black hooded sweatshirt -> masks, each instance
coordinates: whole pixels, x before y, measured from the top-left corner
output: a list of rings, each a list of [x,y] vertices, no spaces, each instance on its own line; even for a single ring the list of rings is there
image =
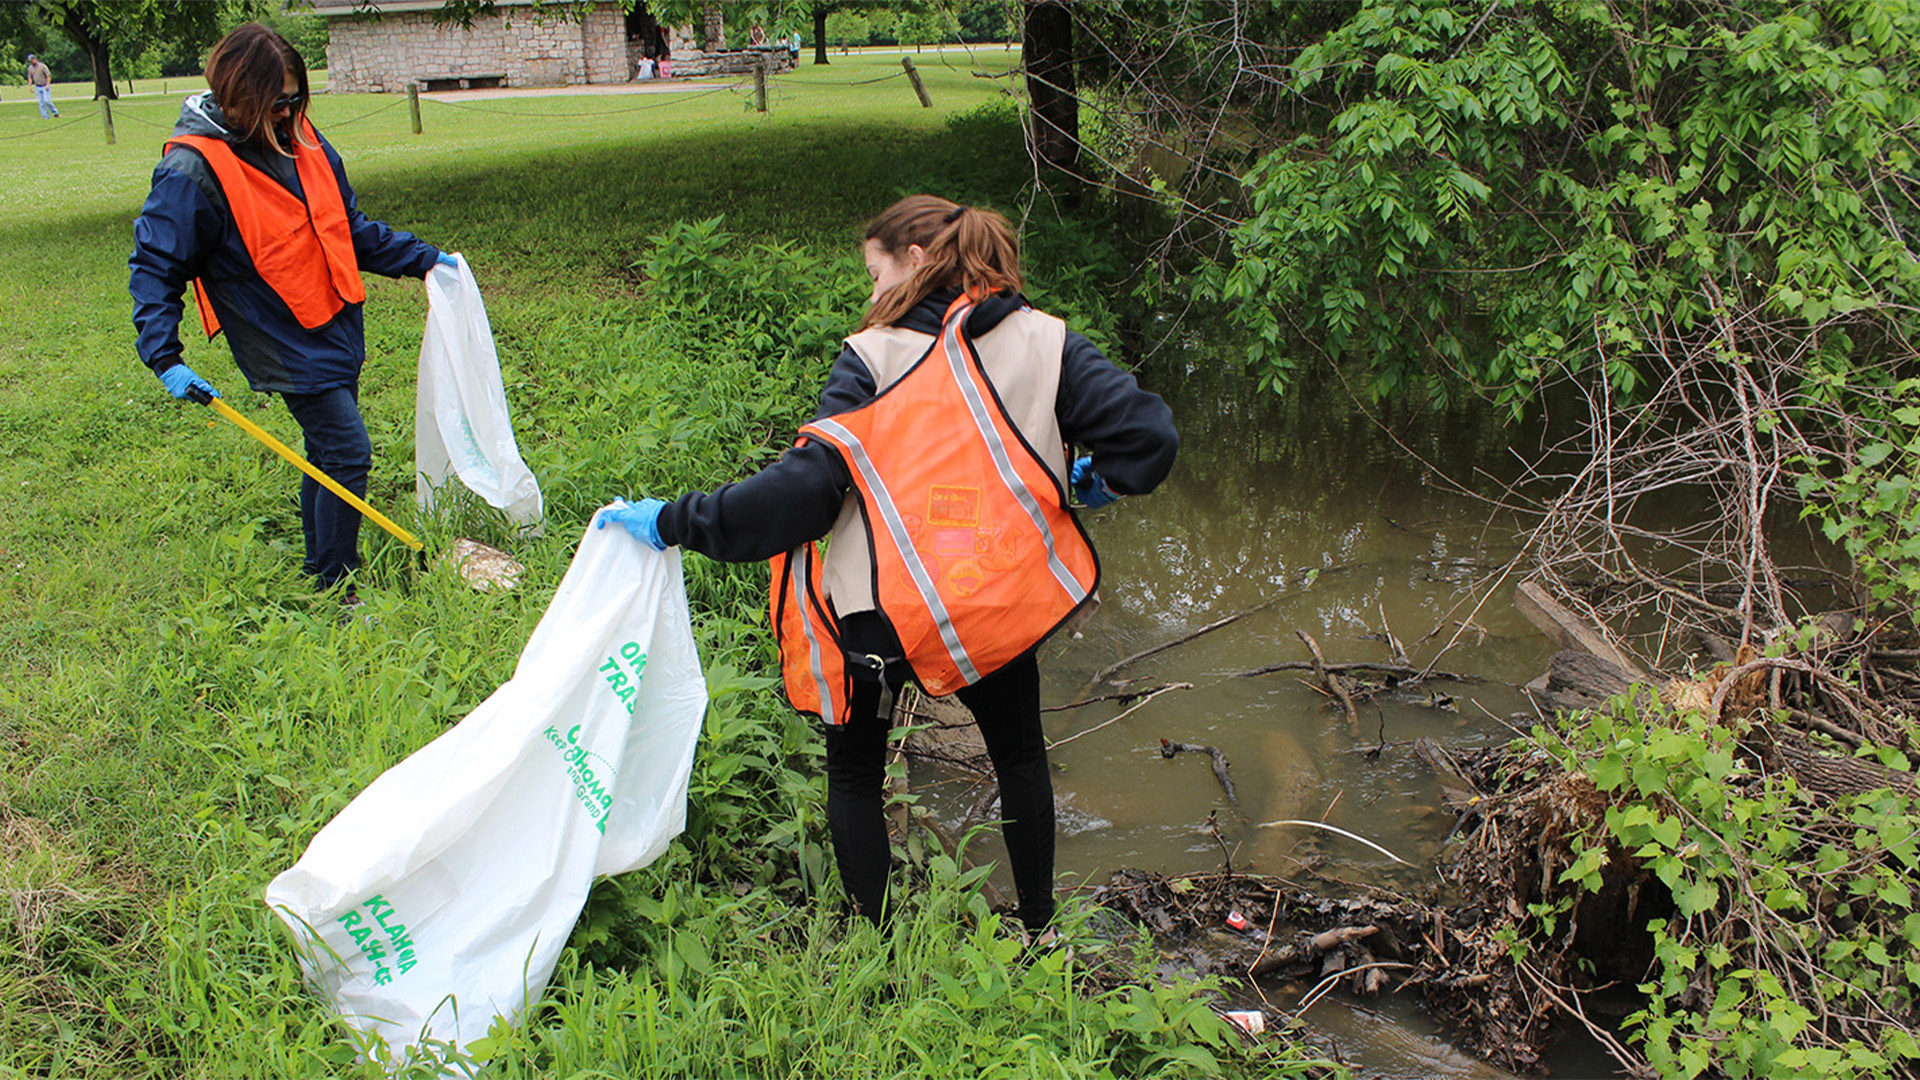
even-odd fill
[[[689,493],[664,507],[657,523],[661,539],[722,561],[739,562],[763,560],[828,534],[836,520],[852,481],[839,455],[817,440],[789,450],[763,472],[707,493]],[[1112,364],[1083,335],[1066,333],[1055,411],[1064,439],[1091,452],[1095,470],[1115,492],[1126,495],[1144,494],[1158,485],[1169,473],[1179,445],[1170,410],[1160,396],[1140,388],[1133,376]],[[842,413],[870,402],[878,393],[874,378],[850,346],[836,360],[824,388],[816,418]],[[1018,295],[990,298],[978,304],[965,325],[968,335],[980,338],[1028,302]],[[935,336],[956,290],[938,290],[893,325]]]

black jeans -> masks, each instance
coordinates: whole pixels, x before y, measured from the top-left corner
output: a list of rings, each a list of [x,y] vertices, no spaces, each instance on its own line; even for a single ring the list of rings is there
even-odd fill
[[[1031,653],[957,694],[980,728],[1000,786],[1003,833],[1020,904],[1019,918],[1033,932],[1045,927],[1054,913],[1053,878],[1055,822],[1051,780],[1041,722],[1037,663]],[[855,679],[846,724],[826,727],[827,813],[840,877],[860,912],[878,924],[883,915],[891,857],[884,815],[884,773],[889,719],[877,717],[880,684]]]
[[[349,491],[364,499],[372,462],[371,442],[357,403],[357,383],[312,394],[283,394],[287,407],[304,432],[306,459]],[[361,514],[309,476],[303,480],[300,499],[305,555],[303,568],[323,590],[337,584],[360,565],[357,548]]]

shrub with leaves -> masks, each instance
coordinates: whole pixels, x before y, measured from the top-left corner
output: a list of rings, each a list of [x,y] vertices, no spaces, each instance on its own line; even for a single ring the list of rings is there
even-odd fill
[[[1283,387],[1310,358],[1351,366],[1374,396],[1417,390],[1440,402],[1463,383],[1518,413],[1561,384],[1588,410],[1583,431],[1566,445],[1584,464],[1550,477],[1559,501],[1542,505],[1541,552],[1549,574],[1626,583],[1618,598],[1719,614],[1659,586],[1700,579],[1748,582],[1737,611],[1747,626],[1789,623],[1794,613],[1768,555],[1768,509],[1799,482],[1833,537],[1850,544],[1878,598],[1913,606],[1920,527],[1902,494],[1912,426],[1898,419],[1913,401],[1920,313],[1912,127],[1920,117],[1920,9],[1909,3],[1485,4],[1451,0],[1381,0],[1298,26],[1289,63],[1243,73],[1287,92],[1275,126],[1282,136],[1244,175],[1245,210],[1230,230],[1231,253],[1200,276],[1197,292],[1226,303],[1255,338],[1248,355],[1268,386]],[[1636,560],[1625,537],[1643,498],[1693,485],[1711,490],[1722,511],[1711,526],[1669,536],[1696,564],[1684,575]]]
[[[1578,893],[1599,894],[1610,877],[1639,877],[1641,891],[1664,890],[1672,899],[1672,916],[1648,921],[1654,963],[1640,987],[1645,1005],[1627,1020],[1631,1042],[1660,1076],[1887,1077],[1911,1075],[1920,1059],[1920,910],[1911,884],[1920,868],[1920,806],[1912,795],[1885,788],[1835,798],[1804,791],[1790,775],[1762,771],[1737,730],[1692,711],[1670,712],[1654,702],[1621,700],[1609,714],[1534,732],[1566,771],[1591,783],[1608,800],[1601,825],[1575,844],[1574,859],[1555,876],[1563,913]],[[1886,750],[1873,756],[1893,769],[1907,770],[1905,756]]]

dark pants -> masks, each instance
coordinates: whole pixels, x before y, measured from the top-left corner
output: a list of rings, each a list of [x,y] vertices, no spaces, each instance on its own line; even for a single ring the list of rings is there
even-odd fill
[[[1036,933],[1054,914],[1053,879],[1055,820],[1051,781],[1040,717],[1038,663],[1030,654],[958,693],[980,729],[999,782],[1004,839],[1019,898],[1021,922]],[[891,858],[883,810],[888,719],[876,717],[880,691],[879,683],[855,680],[846,724],[826,728],[827,813],[841,878],[861,913],[878,923],[883,913]]]
[[[357,404],[357,383],[312,394],[283,394],[287,407],[304,432],[306,459],[346,489],[364,499],[372,462],[371,442]],[[337,584],[359,566],[357,542],[362,514],[311,478],[303,479],[300,501],[305,550],[304,572],[314,577],[322,590]]]

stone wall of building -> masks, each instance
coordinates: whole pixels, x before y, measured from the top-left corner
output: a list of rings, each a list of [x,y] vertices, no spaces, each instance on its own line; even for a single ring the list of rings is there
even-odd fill
[[[457,79],[498,79],[508,87],[568,85],[624,81],[631,72],[627,65],[623,7],[617,3],[597,3],[579,21],[538,14],[526,7],[501,5],[491,14],[475,19],[471,28],[436,24],[430,12],[389,12],[378,20],[347,16],[332,19],[328,55],[328,90],[340,92],[402,92],[408,84]]]
[[[672,73],[675,78],[725,75],[750,76],[758,60],[765,57],[770,75],[795,70],[794,55],[784,46],[763,46],[713,52],[705,52],[696,47],[682,47],[682,38],[676,33],[672,55]]]
[[[634,71],[628,60],[624,7],[617,3],[601,3],[594,6],[581,20],[580,29],[587,69],[586,83],[624,82]]]

